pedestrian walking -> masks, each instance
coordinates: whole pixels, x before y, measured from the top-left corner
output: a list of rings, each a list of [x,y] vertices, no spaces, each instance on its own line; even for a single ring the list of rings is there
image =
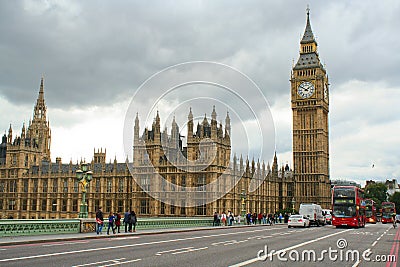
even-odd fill
[[[120,233],[121,217],[121,216],[118,212],[114,214],[115,218],[115,228],[114,232]]]
[[[101,234],[102,232],[103,225],[104,221],[102,209],[100,206],[98,210],[96,213],[96,232],[97,234]]]
[[[111,212],[110,211],[108,218],[108,222],[107,235],[109,235],[109,234],[110,228],[115,235],[115,233],[114,224],[115,218],[114,214]]]
[[[135,212],[133,211],[131,211],[129,215],[129,232],[135,232],[137,221],[137,217]]]
[[[217,212],[215,210],[213,218],[213,226],[219,226],[219,216]]]
[[[124,217],[123,221],[125,228],[125,233],[129,232],[128,231],[129,219],[130,212],[128,211],[124,213]]]

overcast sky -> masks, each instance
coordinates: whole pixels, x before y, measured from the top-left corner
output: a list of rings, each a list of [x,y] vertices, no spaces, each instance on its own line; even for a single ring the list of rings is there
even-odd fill
[[[14,135],[20,133],[22,124],[32,118],[33,107],[38,95],[41,75],[45,76],[45,96],[52,133],[52,160],[60,156],[65,163],[83,158],[91,160],[94,148],[107,148],[107,161],[116,158],[120,162],[124,160],[123,137],[124,122],[131,103],[130,112],[139,113],[141,127],[150,126],[156,110],[160,111],[162,123],[169,126],[174,114],[184,136],[187,115],[191,106],[196,122],[201,121],[206,112],[209,117],[215,104],[219,122],[225,123],[226,111],[230,113],[232,126],[232,151],[257,160],[257,137],[247,138],[248,144],[243,147],[239,132],[253,133],[251,115],[256,116],[259,123],[271,111],[275,132],[275,139],[271,134],[263,135],[274,141],[280,165],[292,162],[292,113],[290,105],[290,72],[299,55],[299,43],[306,24],[306,8],[309,3],[312,30],[317,39],[320,58],[328,72],[330,83],[330,179],[350,179],[364,183],[368,179],[384,180],[398,178],[400,155],[400,104],[400,78],[398,74],[400,67],[400,29],[400,3],[396,1],[226,1],[0,1],[0,127],[5,133],[11,123]],[[229,102],[224,96],[224,91],[212,90],[210,85],[192,85],[167,97],[163,95],[167,89],[161,79],[145,90],[150,94],[135,94],[140,85],[154,74],[177,64],[193,61],[210,61],[225,65],[228,71],[238,70],[236,77],[247,77],[259,87],[266,101],[259,101],[260,97],[240,82],[230,85],[238,93],[237,98],[252,108],[248,116],[243,116],[235,101]],[[217,69],[208,69],[210,82],[220,73]],[[261,155],[260,161],[271,162],[270,153]],[[199,91],[207,95],[209,100],[197,95]]]

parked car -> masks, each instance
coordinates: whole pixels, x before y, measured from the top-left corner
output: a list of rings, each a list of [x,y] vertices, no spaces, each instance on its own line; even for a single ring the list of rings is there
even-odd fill
[[[395,218],[396,218],[396,223],[400,223],[400,214],[397,214]]]
[[[310,222],[308,218],[302,215],[291,215],[288,220],[288,228],[295,227],[310,227]]]

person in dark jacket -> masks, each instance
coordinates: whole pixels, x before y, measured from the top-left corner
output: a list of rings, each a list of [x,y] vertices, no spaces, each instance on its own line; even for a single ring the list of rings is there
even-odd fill
[[[101,207],[99,207],[98,211],[96,213],[96,232],[97,234],[101,234],[102,232],[104,218],[103,217],[103,213]]]
[[[128,211],[126,212],[125,212],[123,221],[125,228],[125,233],[129,232],[128,231],[129,219],[130,212]]]
[[[129,232],[132,232],[132,225],[133,227],[133,231],[134,233],[136,228],[137,218],[136,213],[133,211],[131,211],[129,217]]]
[[[111,229],[114,234],[115,234],[114,224],[115,218],[114,214],[111,212],[110,211],[108,218],[108,224],[107,235],[109,235],[109,230]]]

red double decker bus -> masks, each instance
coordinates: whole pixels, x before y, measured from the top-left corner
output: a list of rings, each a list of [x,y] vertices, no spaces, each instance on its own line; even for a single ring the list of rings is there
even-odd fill
[[[342,226],[359,227],[365,227],[366,217],[365,218],[364,194],[363,190],[355,186],[335,186],[332,191],[332,225],[338,227]]]
[[[365,199],[365,208],[366,222],[368,223],[372,223],[376,224],[377,220],[377,216],[376,213],[377,212],[376,207],[375,201],[374,201],[371,199]]]
[[[381,221],[383,224],[388,223],[393,223],[393,219],[392,217],[395,213],[396,215],[395,204],[392,202],[382,202],[382,216]]]

